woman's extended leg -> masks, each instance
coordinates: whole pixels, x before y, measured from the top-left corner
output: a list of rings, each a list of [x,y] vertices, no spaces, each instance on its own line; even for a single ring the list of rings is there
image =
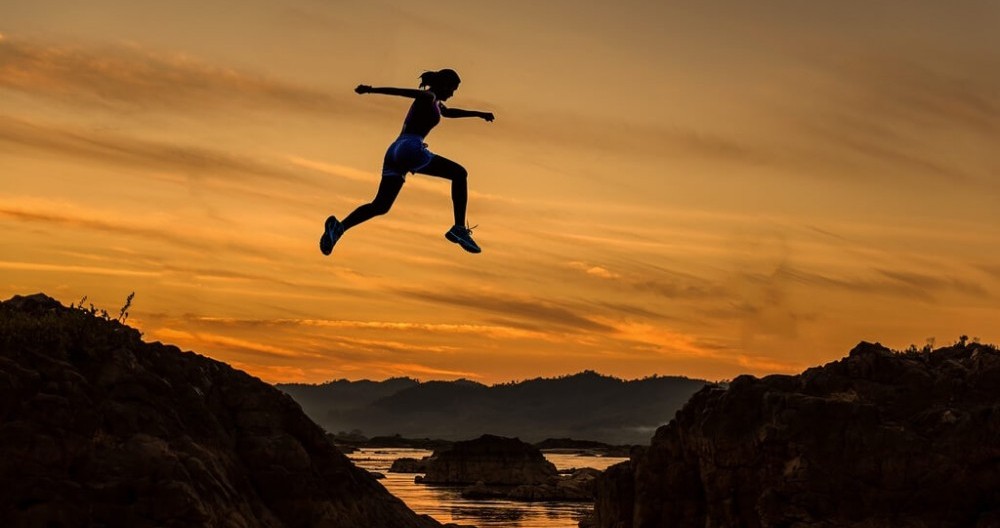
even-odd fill
[[[434,155],[430,162],[416,173],[445,178],[451,180],[451,195],[453,203],[454,220],[456,226],[466,226],[466,211],[468,199],[467,170],[459,164],[439,155]]]
[[[386,214],[390,209],[401,189],[405,180],[401,177],[386,176],[381,179],[375,198],[371,202],[360,206],[351,213],[341,222],[344,230],[349,229],[376,216]]]
[[[375,197],[370,203],[359,206],[341,222],[334,216],[327,217],[324,227],[324,231],[320,238],[319,244],[320,250],[324,255],[329,255],[339,239],[347,229],[379,215],[387,213],[390,209],[401,189],[404,181],[402,177],[388,176],[383,176]]]

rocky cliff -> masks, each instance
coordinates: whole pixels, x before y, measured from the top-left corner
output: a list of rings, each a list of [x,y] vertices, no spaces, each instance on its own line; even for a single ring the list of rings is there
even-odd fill
[[[604,528],[771,527],[1000,527],[1000,355],[994,347],[963,343],[931,352],[896,353],[876,344],[861,343],[845,359],[792,376],[738,377],[726,388],[709,386],[697,393],[669,424],[658,429],[650,445],[627,462],[609,469],[599,480],[594,525]]]
[[[60,527],[83,526],[130,527],[390,527],[431,528],[439,523],[415,514],[367,474],[353,466],[290,397],[259,380],[219,362],[163,344],[143,342],[138,332],[105,316],[63,306],[48,297],[37,295],[0,302],[0,527]]]

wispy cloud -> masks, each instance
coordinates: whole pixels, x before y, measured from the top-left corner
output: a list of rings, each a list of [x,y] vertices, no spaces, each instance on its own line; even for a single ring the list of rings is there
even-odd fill
[[[718,356],[720,351],[699,347],[697,338],[650,323],[630,321],[614,321],[608,320],[607,324],[613,328],[615,337],[625,340],[653,346],[658,352],[668,356],[700,357],[705,358]]]
[[[974,282],[945,275],[934,275],[909,271],[878,269],[878,273],[894,282],[925,291],[952,291],[972,296],[982,296],[987,294],[987,290],[980,284]]]
[[[634,290],[653,294],[670,299],[712,299],[723,298],[731,294],[720,285],[701,279],[678,280],[664,277],[653,277],[655,278],[637,279],[631,281],[631,286]]]
[[[984,264],[977,266],[979,269],[997,279],[1000,279],[1000,264]]]
[[[648,304],[605,301],[594,301],[595,306],[607,311],[625,316],[630,316],[637,317],[653,321],[663,321],[677,318],[672,316],[668,316],[650,309]]]
[[[970,296],[988,295],[988,291],[982,284],[945,275],[935,275],[910,271],[877,269],[871,270],[872,274],[866,277],[841,277],[802,270],[786,265],[770,275],[746,275],[752,281],[760,283],[771,283],[784,280],[845,291],[871,293],[915,299],[931,302],[935,300],[935,296],[950,292]]]
[[[459,324],[423,323],[383,321],[340,320],[320,319],[291,319],[287,318],[267,319],[247,319],[201,316],[189,316],[189,322],[230,327],[258,328],[277,327],[297,328],[374,330],[390,332],[436,334],[468,334],[484,337],[504,339],[535,339],[544,338],[545,334],[502,325]]]
[[[403,296],[427,302],[472,309],[480,312],[498,314],[510,318],[527,321],[530,326],[546,327],[550,325],[578,330],[607,332],[613,330],[609,326],[582,315],[569,306],[529,296],[515,296],[498,292],[450,293],[429,290],[401,289],[396,292]]]
[[[312,354],[308,354],[298,350],[223,335],[166,328],[158,328],[153,335],[158,338],[165,339],[203,350],[221,348],[233,351],[240,354],[246,354],[280,359],[318,357],[323,357]]]
[[[62,274],[89,274],[109,276],[132,277],[155,277],[161,275],[157,272],[119,268],[65,264],[38,263],[33,262],[0,261],[0,269],[39,272],[52,272]]]
[[[408,362],[372,361],[360,360],[356,362],[340,364],[333,368],[315,365],[307,366],[297,366],[236,360],[228,360],[230,364],[236,368],[254,373],[265,381],[272,383],[292,382],[297,383],[318,383],[345,377],[372,379],[383,379],[393,377],[408,377],[420,379],[449,379],[456,378],[477,379],[483,377],[478,372],[459,370]]]
[[[783,158],[765,143],[745,138],[731,137],[715,131],[690,129],[677,126],[655,125],[625,122],[621,120],[546,112],[532,115],[531,121],[511,117],[498,131],[509,134],[530,144],[550,146],[588,152],[597,152],[631,158],[655,158],[660,160],[695,159],[705,161],[754,166],[772,164]]]
[[[581,271],[590,276],[608,280],[613,280],[621,277],[622,276],[601,266],[588,264],[584,262],[575,261],[569,263],[569,267]]]
[[[796,130],[812,139],[814,146],[810,147],[813,165],[844,169],[853,164],[881,169],[862,171],[863,176],[893,181],[925,177],[965,182],[990,183],[993,179],[989,172],[1000,165],[1000,155],[993,146],[1000,140],[1000,107],[996,95],[1000,90],[1000,55],[985,51],[976,55],[951,56],[946,51],[924,56],[918,61],[897,50],[894,56],[891,51],[880,54],[850,54],[837,61],[817,60],[818,72],[832,80],[821,89],[828,104],[807,116],[788,116]],[[841,170],[845,177],[857,172]],[[822,153],[832,147],[832,157]]]
[[[892,173],[884,173],[884,180],[893,180],[901,174],[930,176],[964,180],[968,178],[963,168],[936,159],[922,147],[919,139],[912,137],[894,136],[883,122],[869,122],[870,116],[861,117],[845,115],[827,117],[801,125],[802,130],[813,135],[817,140],[835,147],[842,152],[847,152],[847,156],[825,160],[833,165],[843,167],[847,164],[854,163],[859,165],[877,163]],[[871,171],[862,171],[866,176]]]
[[[114,45],[88,46],[46,43],[22,39],[7,38],[0,40],[0,88],[19,91],[35,96],[43,96],[81,105],[92,104],[122,105],[147,109],[194,111],[212,111],[238,104],[310,113],[343,114],[352,111],[352,104],[346,104],[353,93],[333,94],[317,89],[293,85],[256,74],[213,65],[183,54],[154,52],[135,45]]]
[[[969,130],[988,135],[1000,134],[1000,102],[996,97],[1000,84],[1000,56],[992,49],[976,55],[950,56],[944,54],[925,56],[921,62],[912,59],[884,56],[850,60],[839,63],[839,69],[853,79],[863,79],[868,81],[856,86],[861,90],[858,101],[865,105],[857,111],[868,110],[877,113],[871,117],[891,117],[914,127],[934,126],[960,130]]]
[[[370,172],[361,170],[351,167],[334,163],[308,159],[296,156],[291,156],[288,160],[293,166],[304,168],[340,178],[344,178],[357,181],[370,182],[373,180],[373,176]]]
[[[381,357],[402,355],[406,356],[422,354],[441,355],[452,355],[463,350],[463,347],[446,344],[425,344],[397,339],[354,337],[339,335],[324,335],[322,342],[314,345],[324,350],[335,350],[331,355],[338,355],[348,353],[356,360],[361,357]]]
[[[260,178],[276,180],[285,183],[292,182],[316,186],[315,180],[305,179],[282,164],[197,146],[175,144],[151,141],[104,132],[43,124],[9,117],[0,116],[0,151],[10,155],[22,154],[25,148],[48,154],[73,157],[82,160],[124,165],[143,169],[143,174],[148,175],[157,171],[170,171],[183,176],[207,180],[224,179],[243,181],[248,178]]]
[[[991,184],[1000,164],[1000,155],[992,147],[1000,138],[1000,107],[994,95],[1000,91],[1000,57],[985,52],[976,57],[938,57],[920,63],[904,54],[877,56],[855,54],[840,62],[810,58],[811,78],[826,79],[825,83],[799,85],[799,90],[824,94],[822,98],[810,96],[806,101],[795,93],[769,103],[760,135],[735,134],[709,121],[702,130],[668,125],[631,123],[625,120],[547,112],[533,113],[530,121],[512,117],[496,130],[533,144],[620,156],[624,159],[656,159],[671,165],[686,160],[782,170],[803,177],[861,182],[920,178],[960,180]],[[946,131],[963,142],[961,151],[972,149],[971,157],[948,153],[945,147],[952,140],[940,134]],[[983,159],[983,163],[969,164],[969,159]]]
[[[120,235],[126,235],[143,239],[169,243],[177,247],[192,249],[200,252],[217,251],[221,248],[238,251],[245,254],[263,257],[272,254],[259,246],[210,236],[206,233],[179,233],[174,226],[169,225],[169,219],[165,217],[142,220],[124,216],[120,217],[107,211],[86,211],[70,204],[42,203],[32,203],[22,200],[0,197],[0,217],[6,217],[15,221],[92,230]]]
[[[212,263],[193,264],[186,258],[177,259],[179,263],[167,255],[139,251],[134,247],[100,247],[95,251],[60,248],[55,250],[56,260],[76,262],[75,266],[69,265],[33,262],[8,263],[9,269],[20,269],[40,271],[57,271],[62,270],[98,274],[116,274],[157,277],[165,282],[182,281],[197,283],[220,293],[236,293],[232,287],[227,289],[226,285],[243,285],[248,293],[257,288],[261,294],[276,290],[290,292],[308,292],[319,295],[354,294],[355,290],[343,283],[351,279],[350,270],[332,270],[342,280],[337,283],[319,280],[309,280],[297,274],[287,276],[283,274],[254,272],[242,264],[239,259],[228,259],[213,266]],[[246,320],[238,322],[248,327],[260,327],[275,323],[263,320]],[[190,323],[198,318],[191,314],[184,323]],[[220,321],[227,321],[227,318],[216,318]]]
[[[786,361],[767,355],[740,354],[736,356],[740,366],[745,367],[748,371],[756,373],[796,373],[804,370],[809,365],[799,361]]]
[[[428,376],[451,378],[458,378],[477,379],[483,377],[475,372],[440,368],[414,363],[399,363],[373,362],[366,365],[368,367],[383,372],[388,376],[396,377],[401,376],[415,377]]]
[[[369,338],[349,332],[335,333],[303,330],[293,331],[273,331],[265,338],[247,328],[221,328],[195,324],[185,325],[183,330],[169,325],[177,319],[170,318],[159,324],[154,317],[139,315],[139,323],[148,338],[164,340],[228,362],[253,364],[253,371],[266,370],[267,365],[281,365],[323,370],[329,374],[331,369],[342,372],[354,369],[370,370],[372,365],[406,365],[413,368],[408,373],[430,373],[432,368],[425,365],[419,368],[413,358],[432,358],[436,361],[449,362],[456,354],[468,351],[465,347],[407,341],[402,335],[399,339]]]

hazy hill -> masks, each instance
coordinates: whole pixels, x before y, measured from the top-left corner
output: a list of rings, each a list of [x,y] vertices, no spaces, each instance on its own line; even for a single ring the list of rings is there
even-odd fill
[[[391,527],[430,528],[441,525],[428,517],[416,515],[369,475],[352,464],[290,397],[256,378],[220,362],[158,343],[144,343],[137,331],[107,317],[63,305],[41,294],[0,302],[0,527],[71,527],[221,526],[246,528],[321,527]]]
[[[655,428],[668,422],[689,397],[705,385],[706,381],[677,377],[654,377],[629,381],[587,371],[558,378],[540,378],[520,382],[489,386],[466,380],[450,382],[436,381],[416,383],[376,400],[351,400],[352,394],[345,384],[338,386],[336,391],[322,389],[328,385],[277,385],[299,400],[315,420],[332,432],[360,429],[367,436],[400,434],[406,437],[425,437],[458,440],[474,438],[487,433],[535,442],[548,438],[573,438],[619,444],[647,442]],[[368,388],[373,381],[354,382]]]
[[[343,379],[317,385],[313,384],[285,384],[277,386],[283,391],[293,396],[307,414],[315,419],[325,416],[331,412],[339,412],[356,408],[370,404],[378,400],[419,384],[417,380],[406,378],[392,378],[379,382],[366,380],[356,381],[350,381]]]

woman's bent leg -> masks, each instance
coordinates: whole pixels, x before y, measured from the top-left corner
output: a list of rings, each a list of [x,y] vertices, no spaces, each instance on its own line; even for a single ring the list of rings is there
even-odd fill
[[[445,178],[451,180],[451,193],[455,226],[466,226],[466,213],[468,198],[467,170],[459,164],[439,155],[434,155],[429,164],[415,172],[422,174]]]
[[[472,253],[480,253],[481,249],[471,237],[471,229],[466,227],[466,211],[468,198],[467,171],[461,165],[439,155],[435,155],[429,164],[416,172],[444,178],[451,180],[452,184],[451,192],[455,225],[444,235],[448,240],[458,244],[464,249]]]

